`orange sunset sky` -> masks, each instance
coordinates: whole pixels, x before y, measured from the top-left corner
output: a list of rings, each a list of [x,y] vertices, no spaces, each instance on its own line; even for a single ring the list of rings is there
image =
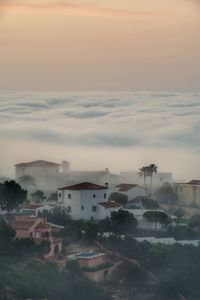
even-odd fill
[[[85,0],[58,1],[54,0],[0,0],[0,89],[11,90],[42,90],[46,91],[71,90],[162,90],[195,91],[199,90],[200,74],[200,62],[199,58],[200,48],[200,1],[184,0],[109,0],[105,1]]]

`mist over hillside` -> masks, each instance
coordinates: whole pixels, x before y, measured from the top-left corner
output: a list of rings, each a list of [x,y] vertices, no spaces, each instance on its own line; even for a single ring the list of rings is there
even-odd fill
[[[200,93],[137,92],[120,92],[116,93],[100,92],[73,92],[53,93],[19,92],[5,91],[0,93],[0,110],[1,118],[0,122],[1,154],[0,162],[1,168],[1,176],[14,176],[14,163],[43,158],[54,161],[69,160],[77,170],[91,170],[108,168],[115,172],[126,170],[136,170],[145,162],[156,161],[162,171],[172,171],[175,178],[187,179],[200,176],[198,165],[200,161],[199,156],[200,140],[197,135],[200,127],[199,115],[200,109]]]

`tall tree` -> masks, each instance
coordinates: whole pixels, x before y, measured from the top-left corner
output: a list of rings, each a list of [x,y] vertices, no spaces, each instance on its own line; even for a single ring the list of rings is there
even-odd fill
[[[151,179],[151,192],[152,190],[153,178],[153,174],[158,172],[157,171],[158,167],[154,164],[150,164],[146,166],[143,166],[143,167],[139,169],[139,174],[138,172],[139,177],[143,177],[144,179],[144,186],[146,190],[146,196],[147,194],[147,177],[150,177]]]
[[[146,180],[149,175],[149,170],[148,166],[142,166],[144,167],[140,168],[138,173],[139,177],[143,177],[144,181],[144,187],[146,191],[146,196],[147,194],[147,187]]]
[[[8,214],[14,209],[17,209],[26,199],[27,195],[27,191],[23,190],[20,185],[13,180],[9,181],[7,181],[2,184],[0,184],[0,203],[1,209],[6,210]]]
[[[137,220],[132,213],[127,212],[129,211],[121,210],[121,209],[118,211],[113,211],[111,214],[111,224],[113,232],[121,234],[130,233],[131,233],[136,229],[137,225]]]
[[[146,220],[146,221],[151,222],[155,224],[155,230],[157,230],[157,226],[159,223],[162,224],[166,224],[168,220],[168,216],[165,212],[159,211],[148,211],[144,213],[143,216]]]
[[[148,176],[150,176],[151,180],[151,190],[152,192],[153,180],[153,175],[157,173],[157,171],[158,167],[154,164],[149,164],[148,168],[147,166],[148,170]]]

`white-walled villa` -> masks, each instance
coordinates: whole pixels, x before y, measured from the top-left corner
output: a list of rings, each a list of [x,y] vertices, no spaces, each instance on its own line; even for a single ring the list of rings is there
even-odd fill
[[[82,183],[68,186],[58,189],[58,203],[60,207],[67,209],[68,212],[72,219],[77,220],[81,219],[86,220],[99,220],[107,218],[105,217],[110,217],[112,211],[118,211],[121,205],[112,202],[108,202],[108,198],[110,191],[107,184],[104,186],[99,185],[88,182],[84,182]]]

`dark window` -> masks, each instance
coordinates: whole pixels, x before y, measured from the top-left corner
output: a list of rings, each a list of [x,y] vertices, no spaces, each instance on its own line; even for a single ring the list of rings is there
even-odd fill
[[[68,194],[68,199],[71,199],[71,194]]]
[[[107,195],[108,194],[104,194],[104,199],[106,199]]]
[[[84,206],[81,206],[81,210],[84,210]]]
[[[63,196],[61,195],[63,194],[59,193],[59,197]]]
[[[93,194],[93,198],[96,198],[96,194]]]
[[[92,206],[92,212],[96,212],[96,206]]]
[[[91,221],[95,220],[94,219],[94,217],[91,217]]]
[[[49,232],[45,232],[44,235],[45,238],[48,238],[49,236]]]
[[[110,271],[106,270],[104,272],[104,279],[107,275],[108,277],[109,272]]]
[[[68,213],[72,212],[71,211],[71,206],[68,206]]]

